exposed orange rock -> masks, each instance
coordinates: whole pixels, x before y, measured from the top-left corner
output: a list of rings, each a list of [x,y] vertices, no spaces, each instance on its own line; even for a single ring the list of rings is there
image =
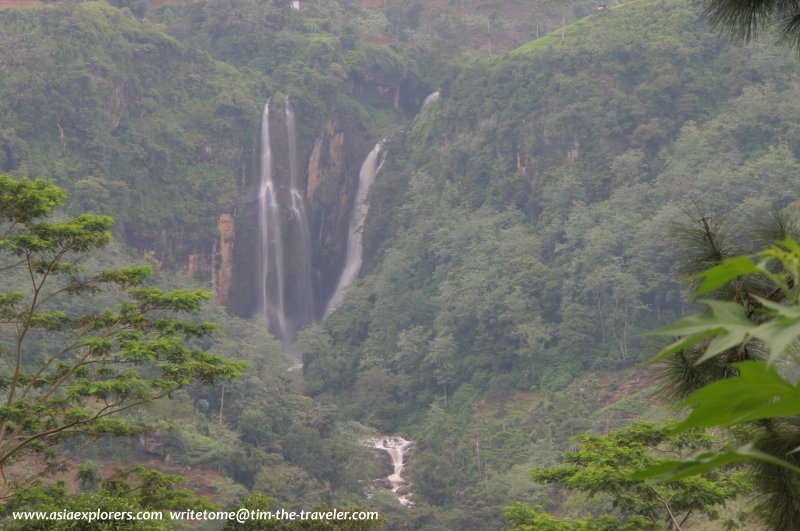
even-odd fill
[[[233,214],[227,213],[219,214],[218,223],[219,240],[217,248],[217,252],[219,256],[219,262],[213,260],[216,266],[213,272],[215,292],[215,301],[222,305],[226,304],[229,298],[231,288],[233,269],[233,254],[235,230],[234,219]]]
[[[316,140],[310,157],[309,164],[307,191],[307,199],[313,200],[315,193],[325,178],[322,171],[324,164],[326,174],[339,176],[342,172],[344,161],[344,133],[337,130],[337,124],[330,118],[326,124],[324,133]]]
[[[307,188],[307,193],[306,195],[309,200],[313,199],[314,194],[321,182],[320,171],[321,160],[324,137],[320,137],[315,141],[309,161]]]
[[[190,276],[197,274],[200,268],[199,265],[200,255],[195,253],[196,254],[190,254],[188,257],[187,274]]]

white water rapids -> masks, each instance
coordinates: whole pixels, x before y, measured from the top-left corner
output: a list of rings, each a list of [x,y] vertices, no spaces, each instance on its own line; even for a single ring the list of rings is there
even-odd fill
[[[389,485],[391,490],[399,500],[401,504],[407,507],[413,506],[414,502],[411,499],[412,495],[402,475],[405,468],[405,459],[413,442],[398,436],[384,436],[368,440],[367,444],[373,448],[386,451],[390,457],[394,472],[385,478]]]

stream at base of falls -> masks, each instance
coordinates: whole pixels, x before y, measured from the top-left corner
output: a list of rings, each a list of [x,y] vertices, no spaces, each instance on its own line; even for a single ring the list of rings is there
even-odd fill
[[[414,441],[407,440],[401,437],[392,435],[393,436],[383,436],[369,439],[365,441],[365,445],[369,447],[387,452],[391,460],[392,468],[393,472],[388,477],[373,480],[372,484],[373,488],[384,488],[393,492],[402,505],[409,507],[415,505],[411,499],[412,494],[406,481],[403,477],[407,456]],[[372,493],[368,492],[368,497],[371,497]]]

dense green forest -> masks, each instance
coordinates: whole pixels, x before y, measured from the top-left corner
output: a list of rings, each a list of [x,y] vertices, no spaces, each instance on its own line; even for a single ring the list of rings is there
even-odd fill
[[[651,490],[632,484],[621,491],[579,483],[569,466],[592,468],[594,460],[615,459],[624,470],[656,464],[651,448],[697,452],[730,443],[697,431],[679,437],[649,423],[670,419],[658,368],[645,364],[665,343],[645,333],[694,311],[685,277],[711,265],[688,236],[720,235],[717,258],[754,252],[770,243],[756,234],[774,212],[796,212],[800,146],[800,66],[790,52],[767,43],[739,44],[721,36],[684,0],[640,0],[603,9],[584,1],[387,1],[376,7],[345,0],[303,2],[208,0],[155,6],[142,1],[57,2],[25,8],[0,7],[0,171],[9,179],[44,179],[65,190],[24,225],[33,232],[44,214],[55,224],[87,213],[114,218],[97,250],[75,261],[83,269],[63,272],[71,279],[115,269],[152,267],[147,289],[213,292],[202,310],[194,307],[182,332],[215,321],[219,334],[188,334],[186,349],[226,359],[231,369],[187,380],[162,400],[148,401],[119,414],[131,426],[57,441],[71,468],[67,471],[36,454],[8,465],[2,517],[19,508],[92,507],[102,495],[123,508],[352,507],[379,511],[388,529],[523,529],[533,521],[543,529],[659,529],[665,518],[652,496],[669,497],[693,529],[761,527],[750,478],[741,467]],[[386,159],[370,191],[360,278],[332,314],[305,329],[288,357],[255,309],[261,125],[263,106],[290,100],[298,119],[297,152],[309,214],[314,299],[320,319],[345,258],[347,226],[363,159],[380,139]],[[377,479],[388,475],[387,454],[368,447],[369,439],[392,434],[412,440],[406,476],[414,505],[405,507]],[[126,296],[114,289],[66,300],[61,309],[72,317],[116,307]],[[65,341],[49,316],[27,340],[29,352],[46,352]],[[20,248],[8,243],[18,221],[3,212],[0,267],[12,266]],[[25,281],[25,273],[3,270],[0,310]],[[288,170],[287,141],[273,134],[275,173]],[[0,352],[8,358],[17,336],[3,320]],[[0,389],[16,386],[12,365],[0,367]],[[35,372],[41,357],[33,354],[22,370]],[[162,470],[163,476],[148,475],[138,464]],[[0,409],[9,427],[18,418]],[[11,192],[0,203],[10,210]]]

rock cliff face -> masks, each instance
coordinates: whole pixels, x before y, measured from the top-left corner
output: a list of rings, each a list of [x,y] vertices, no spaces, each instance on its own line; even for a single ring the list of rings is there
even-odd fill
[[[315,141],[309,163],[307,196],[309,200],[313,200],[316,192],[323,180],[322,172],[326,169],[328,173],[341,173],[344,160],[344,133],[338,129],[338,125],[333,119],[329,119],[325,127],[324,133]],[[327,168],[323,168],[323,156],[327,164]]]
[[[320,307],[323,307],[335,286],[342,266],[346,249],[348,224],[358,183],[358,169],[362,159],[369,151],[369,145],[364,135],[355,130],[350,130],[333,117],[326,124],[323,132],[316,140],[309,159],[307,196],[312,214],[313,239],[315,243],[314,255],[315,277],[315,292],[319,294]]]
[[[210,249],[196,251],[186,255],[186,274],[190,276],[200,276],[206,279],[210,277],[215,302],[222,305],[229,303],[233,280],[234,266],[235,230],[235,219],[232,213],[223,213],[218,215],[217,224],[217,236],[211,245]]]
[[[235,224],[233,215],[229,213],[219,214],[218,225],[219,239],[212,254],[212,283],[214,287],[215,297],[215,302],[223,305],[228,303],[231,291],[234,263]]]
[[[365,80],[352,80],[349,85],[348,92],[355,97],[368,101],[373,104],[384,107],[399,109],[403,104],[404,93],[401,88],[401,84],[393,79],[384,79],[376,78]]]
[[[326,303],[336,285],[345,258],[349,218],[358,184],[358,172],[363,159],[369,152],[376,139],[370,139],[362,128],[339,116],[331,116],[321,124],[318,136],[312,140],[301,140],[297,148],[298,157],[299,181],[304,191],[310,225],[312,278],[317,318],[321,317]],[[235,240],[233,284],[225,300],[233,313],[249,317],[257,312],[252,286],[257,280],[258,245],[257,176],[255,170],[248,178],[240,193],[246,202],[237,214],[237,230]],[[282,113],[276,111],[270,120],[274,133],[271,137],[273,175],[279,188],[285,187],[284,178],[288,174],[284,128]],[[223,293],[220,286],[216,293]]]
[[[197,275],[201,270],[201,261],[202,255],[199,253],[193,253],[188,256],[187,267],[187,275],[192,276]]]

